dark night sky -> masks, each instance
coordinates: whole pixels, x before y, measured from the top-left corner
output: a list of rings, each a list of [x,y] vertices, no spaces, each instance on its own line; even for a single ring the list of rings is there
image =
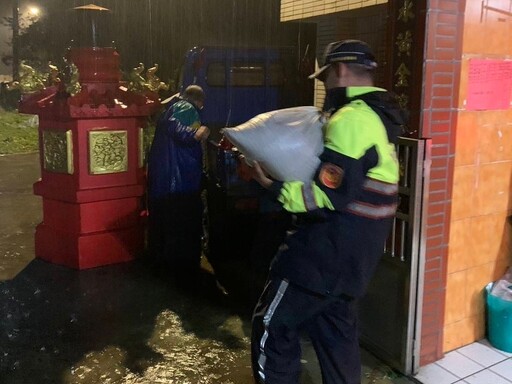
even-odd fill
[[[12,31],[6,26],[0,24],[0,55],[4,53],[10,52],[11,48],[8,43],[11,39],[12,35]],[[6,17],[11,17],[12,15],[13,4],[12,0],[0,0],[0,19],[2,20]],[[34,0],[19,0],[19,7],[20,13],[27,12],[28,7],[32,5],[37,6],[44,3],[44,1]],[[11,68],[6,66],[0,61],[0,76],[2,75],[11,74]]]
[[[64,51],[76,26],[72,21],[68,10],[76,6],[93,3],[111,9],[113,30],[112,37],[121,56],[123,68],[128,69],[142,61],[147,67],[159,62],[162,74],[171,76],[181,61],[186,50],[196,45],[261,46],[284,45],[288,46],[296,45],[300,38],[302,44],[305,39],[314,41],[309,34],[305,32],[306,25],[295,23],[279,23],[280,0],[94,0],[32,0],[31,3],[42,5],[45,9],[45,17],[50,17],[51,23],[49,43],[54,51]],[[12,8],[7,0],[0,0],[3,8]]]

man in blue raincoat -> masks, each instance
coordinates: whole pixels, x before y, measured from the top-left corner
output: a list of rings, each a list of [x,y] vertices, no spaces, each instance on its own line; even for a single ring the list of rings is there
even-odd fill
[[[192,282],[199,270],[201,250],[202,220],[203,208],[201,198],[201,192],[203,173],[203,157],[202,142],[209,136],[209,128],[201,125],[200,114],[204,101],[204,93],[201,87],[194,84],[185,89],[183,95],[171,99],[170,104],[158,121],[148,160],[148,204],[149,212],[148,245],[151,257],[159,264],[169,268],[175,279],[183,283]]]

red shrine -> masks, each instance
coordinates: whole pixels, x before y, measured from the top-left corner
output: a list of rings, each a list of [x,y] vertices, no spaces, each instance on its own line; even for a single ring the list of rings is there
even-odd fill
[[[144,248],[144,224],[141,216],[143,195],[145,190],[143,129],[146,125],[147,117],[155,111],[159,104],[158,95],[152,92],[139,93],[131,92],[120,83],[119,55],[114,48],[89,46],[72,48],[68,52],[66,58],[78,71],[79,92],[72,96],[62,84],[48,87],[36,93],[24,95],[19,108],[20,112],[39,115],[39,130],[41,179],[34,184],[34,193],[43,198],[43,221],[36,227],[35,242],[35,253],[37,258],[74,268],[81,269],[128,261]],[[90,12],[89,19],[95,21],[94,13],[99,9],[81,7],[80,12]]]

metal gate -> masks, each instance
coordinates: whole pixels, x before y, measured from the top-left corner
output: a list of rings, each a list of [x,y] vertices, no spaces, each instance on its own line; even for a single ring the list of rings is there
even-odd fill
[[[371,282],[366,296],[360,301],[360,339],[363,347],[394,368],[406,374],[415,374],[419,367],[420,340],[425,248],[426,211],[430,168],[430,153],[431,139],[400,138],[397,150],[400,168],[399,194],[400,198],[399,207],[394,222],[392,232],[386,244],[383,257]]]

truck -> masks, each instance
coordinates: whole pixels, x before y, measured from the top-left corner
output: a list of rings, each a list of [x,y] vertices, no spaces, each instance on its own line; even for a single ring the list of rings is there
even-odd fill
[[[288,47],[244,48],[202,46],[194,48],[187,52],[178,81],[181,91],[190,85],[195,84],[203,88],[206,96],[205,105],[201,113],[202,123],[210,128],[211,134],[205,149],[205,158],[207,182],[205,226],[206,242],[205,252],[216,273],[217,277],[229,291],[232,271],[240,269],[241,265],[247,265],[246,258],[252,246],[253,235],[257,225],[259,184],[242,180],[237,173],[238,150],[222,136],[222,128],[236,126],[261,113],[298,105],[313,105],[313,83],[307,80],[307,75],[314,70],[305,58],[298,60],[296,50]],[[237,282],[235,291],[239,291],[241,285]]]

